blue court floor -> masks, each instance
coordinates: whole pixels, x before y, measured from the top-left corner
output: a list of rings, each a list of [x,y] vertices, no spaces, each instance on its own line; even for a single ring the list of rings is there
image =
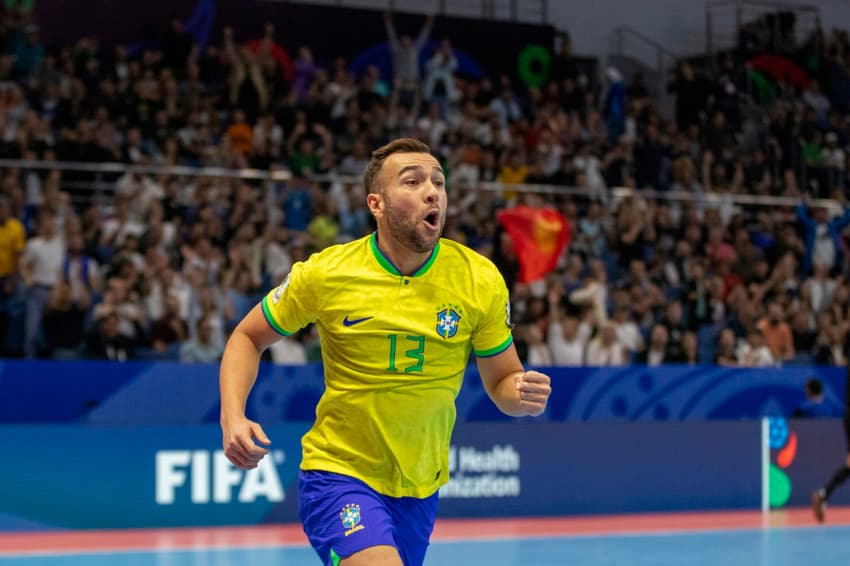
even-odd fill
[[[850,564],[850,526],[826,526],[675,533],[600,535],[448,541],[432,543],[425,566],[461,565],[468,566],[543,566],[554,565],[611,566],[843,566]],[[101,552],[82,554],[64,553],[21,556],[0,555],[0,565],[9,566],[319,566],[318,560],[308,547],[282,547]]]

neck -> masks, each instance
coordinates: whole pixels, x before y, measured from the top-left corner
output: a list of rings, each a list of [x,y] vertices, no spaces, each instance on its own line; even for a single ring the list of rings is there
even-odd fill
[[[403,275],[411,275],[419,269],[429,258],[433,250],[425,252],[416,252],[411,250],[405,246],[386,232],[379,231],[377,235],[377,244],[380,251],[399,271]]]

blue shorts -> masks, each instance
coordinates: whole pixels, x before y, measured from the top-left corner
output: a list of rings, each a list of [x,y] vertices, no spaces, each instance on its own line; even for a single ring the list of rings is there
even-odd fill
[[[340,559],[372,546],[384,545],[396,547],[405,566],[422,566],[435,521],[438,502],[438,493],[423,499],[410,497],[394,498],[380,494],[358,479],[330,472],[301,470],[299,474],[299,516],[308,539],[325,566],[335,566]]]

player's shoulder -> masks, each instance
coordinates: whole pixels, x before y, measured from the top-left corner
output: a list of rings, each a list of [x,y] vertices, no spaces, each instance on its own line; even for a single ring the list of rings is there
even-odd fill
[[[307,260],[311,267],[322,269],[334,269],[346,265],[362,261],[362,259],[368,252],[369,240],[370,236],[365,236],[345,243],[332,245],[313,253]]]
[[[465,264],[471,269],[474,274],[481,274],[498,273],[498,269],[492,261],[480,253],[456,241],[447,239],[440,239],[440,245],[441,249],[440,254],[445,256],[450,262],[460,264]]]

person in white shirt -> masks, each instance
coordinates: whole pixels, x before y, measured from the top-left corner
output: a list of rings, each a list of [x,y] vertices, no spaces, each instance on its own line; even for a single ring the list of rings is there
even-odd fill
[[[113,251],[122,245],[127,235],[133,235],[140,238],[145,232],[146,228],[144,224],[138,221],[132,219],[129,215],[129,208],[125,197],[118,196],[115,203],[113,215],[105,220],[102,225],[101,239],[100,245],[112,249]]]
[[[179,352],[179,358],[181,362],[207,363],[220,361],[223,351],[223,345],[215,340],[213,334],[213,327],[210,321],[206,316],[202,316],[197,322],[195,336],[181,345]]]
[[[300,340],[291,335],[280,339],[269,347],[272,361],[275,365],[304,365],[308,363],[306,349]]]
[[[767,367],[779,365],[769,349],[765,344],[764,340],[760,332],[756,330],[751,330],[748,334],[745,342],[740,345],[737,354],[739,365],[745,367]]]
[[[161,183],[148,176],[133,172],[128,172],[118,179],[115,189],[116,193],[127,205],[129,219],[137,223],[144,223],[152,206],[165,196],[165,191]]]
[[[618,340],[632,355],[644,349],[644,339],[638,326],[633,319],[632,311],[628,304],[619,304],[614,307],[612,321],[616,326]]]
[[[417,90],[420,82],[419,65],[419,56],[427,41],[434,23],[434,16],[429,14],[416,39],[406,35],[397,36],[391,12],[385,12],[384,18],[393,64],[393,78],[399,88],[405,91]]]
[[[609,322],[602,326],[597,336],[588,343],[586,358],[586,364],[590,366],[618,366],[626,364],[628,355],[626,349],[617,339],[616,326]]]
[[[804,282],[802,290],[804,297],[808,299],[813,312],[817,313],[821,312],[832,304],[833,296],[838,285],[837,281],[829,277],[829,266],[821,262],[815,261],[813,267],[813,274]]]
[[[59,280],[65,255],[65,241],[57,230],[55,217],[49,214],[42,214],[39,219],[38,235],[26,242],[21,261],[21,276],[26,289],[25,326],[24,331],[24,353],[27,358],[35,358],[38,353],[41,325],[44,308],[48,301],[52,290]]]
[[[585,352],[588,341],[592,333],[591,325],[574,317],[569,316],[560,321],[551,321],[548,338],[549,347],[552,354],[554,365],[574,367],[583,365]]]
[[[659,366],[663,364],[666,360],[666,354],[669,337],[669,332],[664,324],[656,324],[652,327],[649,344],[645,352],[642,352],[638,358],[638,361],[652,367]]]
[[[537,322],[524,325],[524,332],[520,329],[520,335],[524,335],[524,338],[528,346],[526,361],[528,365],[536,367],[553,366],[553,359],[542,331]]]
[[[445,104],[454,102],[458,97],[454,81],[454,74],[459,66],[449,39],[444,39],[426,64],[426,73],[424,91],[424,99],[429,102],[436,100]]]
[[[582,305],[589,304],[593,310],[593,318],[595,326],[600,327],[608,321],[608,317],[606,308],[607,300],[607,274],[603,261],[595,260],[590,263],[590,272],[580,288],[573,291],[569,294],[569,299],[573,304]]]
[[[552,359],[554,365],[574,367],[583,365],[587,343],[592,333],[591,325],[572,316],[565,316],[565,309],[560,303],[560,292],[556,290],[548,294],[550,318],[547,340]]]

